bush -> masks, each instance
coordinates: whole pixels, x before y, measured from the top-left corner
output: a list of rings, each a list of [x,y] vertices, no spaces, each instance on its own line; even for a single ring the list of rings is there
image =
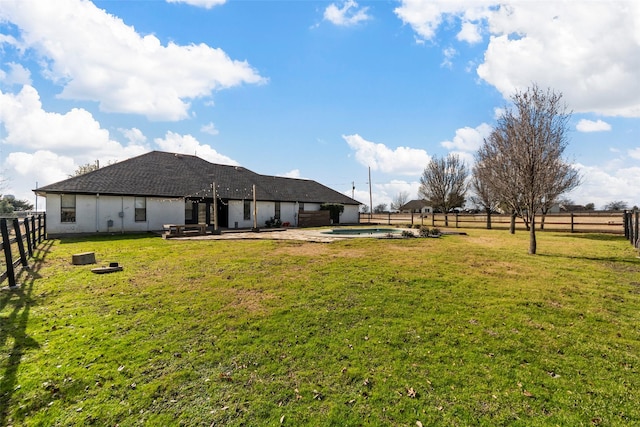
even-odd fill
[[[425,226],[420,226],[419,231],[419,236],[422,237],[429,237],[430,233],[430,231],[429,227]]]
[[[408,230],[403,230],[401,234],[403,238],[411,238],[415,237],[414,233]]]

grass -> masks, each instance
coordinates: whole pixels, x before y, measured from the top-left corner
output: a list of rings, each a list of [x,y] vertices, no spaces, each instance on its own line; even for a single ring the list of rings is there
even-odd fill
[[[46,241],[36,253],[33,269],[20,275],[21,292],[0,292],[0,425],[29,426],[77,425],[290,426],[346,426],[485,425],[630,425],[640,423],[640,328],[640,261],[632,247],[620,237],[594,234],[539,233],[539,255],[527,256],[528,234],[471,229],[468,236],[448,236],[438,239],[356,239],[324,244],[287,241],[199,241],[165,240],[148,236],[118,236]],[[93,250],[101,266],[115,260],[125,268],[117,274],[92,275],[89,266],[70,266],[71,254]]]

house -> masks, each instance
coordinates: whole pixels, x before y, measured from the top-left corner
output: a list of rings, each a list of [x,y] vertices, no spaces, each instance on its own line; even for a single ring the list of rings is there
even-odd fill
[[[399,208],[399,211],[403,213],[411,213],[432,214],[433,210],[428,201],[424,200],[411,200]]]
[[[34,190],[38,195],[46,198],[47,226],[49,235],[62,235],[75,233],[138,232],[162,230],[165,224],[202,224],[213,225],[217,215],[218,228],[241,228],[262,227],[274,217],[293,226],[304,226],[301,220],[304,213],[321,213],[329,224],[327,211],[319,212],[322,204],[340,204],[345,207],[337,220],[341,223],[359,223],[359,202],[347,196],[311,180],[261,175],[239,166],[214,164],[195,156],[156,151],[148,153],[52,184]],[[215,183],[215,204],[212,188]]]

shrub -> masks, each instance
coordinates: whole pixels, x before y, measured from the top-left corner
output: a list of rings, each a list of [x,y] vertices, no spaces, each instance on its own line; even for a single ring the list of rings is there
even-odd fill
[[[415,237],[414,233],[408,230],[403,230],[401,234],[403,238],[411,238]]]
[[[419,232],[419,236],[422,237],[429,237],[430,233],[430,231],[429,227],[425,226],[420,226]]]

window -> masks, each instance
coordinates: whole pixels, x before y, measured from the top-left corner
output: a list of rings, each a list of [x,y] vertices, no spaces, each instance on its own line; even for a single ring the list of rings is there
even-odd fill
[[[251,201],[249,200],[244,200],[244,220],[250,220],[251,218]]]
[[[275,204],[275,214],[274,218],[277,219],[281,219],[281,206],[279,201],[276,201]]]
[[[135,221],[138,222],[145,222],[146,220],[146,198],[144,197],[135,197]]]
[[[185,203],[185,222],[186,222],[190,221],[193,217],[193,202],[189,200],[186,200]]]
[[[63,194],[61,197],[61,222],[66,223],[72,223],[76,222],[76,196]]]

